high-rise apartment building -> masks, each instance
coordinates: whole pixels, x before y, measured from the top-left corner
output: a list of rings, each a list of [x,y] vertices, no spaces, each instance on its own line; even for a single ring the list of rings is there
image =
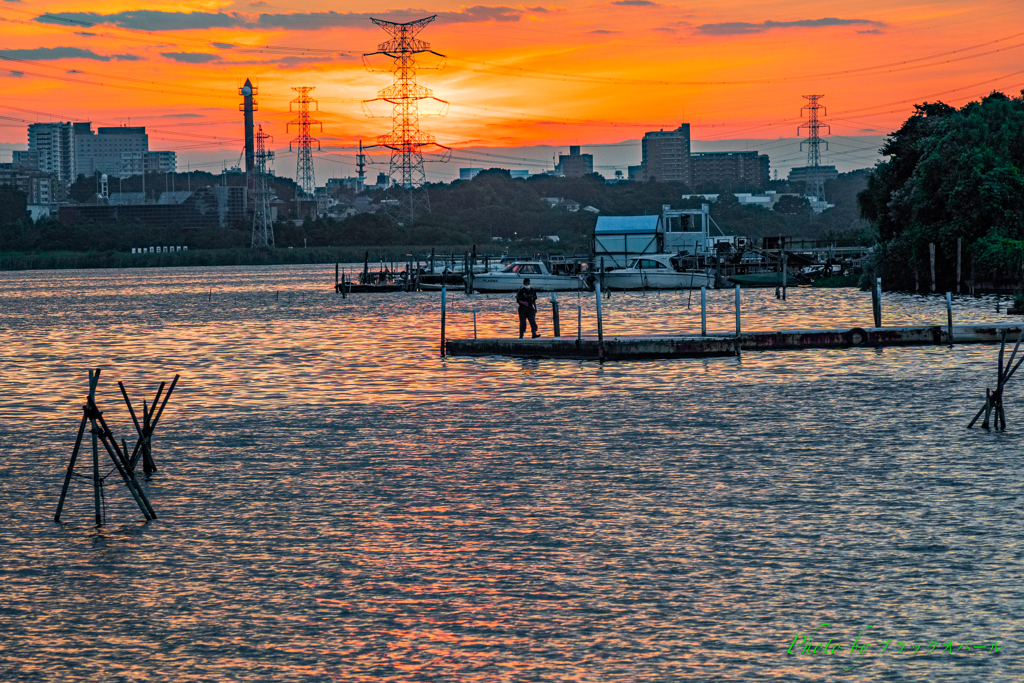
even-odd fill
[[[690,184],[690,124],[683,123],[676,130],[670,131],[661,130],[646,133],[642,140],[642,165],[629,167],[629,174],[631,179],[646,181],[651,179],[663,182],[680,182]]]
[[[30,166],[51,175],[61,184],[68,185],[75,179],[76,163],[75,137],[72,123],[36,123],[28,126],[28,162]]]
[[[770,161],[768,155],[759,154],[755,151],[734,152],[708,152],[691,154],[691,174],[690,187],[693,192],[742,190],[759,191],[768,189]]]

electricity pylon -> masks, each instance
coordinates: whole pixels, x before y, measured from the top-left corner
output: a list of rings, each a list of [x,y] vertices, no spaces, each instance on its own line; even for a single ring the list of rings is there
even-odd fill
[[[267,161],[274,159],[274,151],[266,151],[266,140],[273,138],[263,132],[262,126],[259,126],[255,136],[256,147],[254,157],[255,165],[254,218],[251,247],[255,248],[260,247],[275,248],[270,205],[270,191],[267,184]]]
[[[827,109],[817,102],[825,95],[807,95],[802,96],[810,102],[801,109],[801,116],[807,111],[808,120],[798,127],[798,136],[802,130],[806,129],[808,134],[807,139],[801,143],[801,152],[804,144],[808,144],[807,159],[807,176],[805,196],[815,198],[819,203],[823,204],[825,200],[824,193],[824,181],[821,171],[820,145],[824,144],[827,151],[829,143],[821,141],[819,131],[823,128],[827,129],[830,135],[830,127],[820,122],[818,112],[827,115]]]
[[[398,187],[406,189],[408,196],[387,204],[389,213],[400,224],[412,225],[418,210],[430,211],[429,200],[425,189],[415,196],[414,188],[426,184],[423,156],[423,148],[434,145],[450,152],[449,148],[437,143],[432,135],[422,132],[419,127],[419,104],[420,100],[433,99],[447,107],[448,103],[434,96],[431,90],[416,83],[416,54],[428,53],[444,58],[441,54],[430,49],[430,44],[415,37],[423,28],[435,19],[435,15],[418,20],[401,24],[372,18],[371,21],[386,31],[393,39],[380,44],[377,52],[364,54],[364,64],[372,71],[365,59],[375,55],[383,55],[392,58],[393,85],[379,91],[377,98],[363,102],[385,101],[392,104],[393,131],[377,137],[377,144],[392,150],[389,173]]]
[[[299,93],[298,97],[290,102],[290,111],[297,111],[298,117],[286,125],[286,133],[292,125],[297,125],[299,129],[299,135],[289,143],[289,152],[296,143],[298,147],[296,180],[306,196],[313,196],[315,192],[315,178],[312,157],[312,144],[316,143],[319,151],[320,147],[320,141],[310,136],[310,125],[319,125],[322,134],[323,129],[321,121],[310,118],[309,111],[310,103],[314,104],[316,112],[319,104],[307,94],[316,87],[294,87],[291,89]],[[297,109],[293,109],[293,105],[297,105]]]

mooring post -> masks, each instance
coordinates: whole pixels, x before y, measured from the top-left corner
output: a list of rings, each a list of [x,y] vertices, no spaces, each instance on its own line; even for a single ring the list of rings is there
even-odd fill
[[[951,302],[951,292],[947,292],[946,295],[947,319],[947,332],[948,342],[951,348],[953,345],[952,311]],[[1004,338],[1005,336],[1005,329],[1004,331]]]
[[[957,239],[957,271],[956,292],[959,296],[961,292],[961,268],[962,246],[962,237]]]
[[[335,283],[336,292],[339,291],[339,285],[340,281],[339,279],[340,263],[336,262],[336,270],[335,274],[336,278],[336,285]]]
[[[581,322],[582,318],[582,314],[581,313],[582,309],[581,305],[577,304],[578,314],[578,330],[577,341],[580,341],[582,337],[582,326]]]
[[[877,308],[876,317],[876,327],[881,328],[883,320],[882,317],[882,282],[881,278],[877,278],[876,281]]]
[[[59,522],[62,511],[66,498],[70,482],[81,445],[84,432],[88,419],[84,411],[77,435],[75,444],[72,453],[55,516],[54,521]]]
[[[601,292],[601,282],[595,283],[596,301],[597,326],[598,332],[598,339],[599,343],[603,343],[603,328],[602,315]]]
[[[441,346],[440,351],[443,358],[446,354],[445,335],[446,313],[446,287],[442,284],[441,295],[441,327],[440,342]]]
[[[560,324],[559,305],[557,299],[556,293],[552,291],[551,299],[553,318],[553,337],[560,337]]]
[[[96,526],[102,526],[100,489],[101,483],[99,472],[98,427],[95,418],[90,418],[92,430],[93,472],[94,503],[95,505],[95,522]],[[90,389],[89,387],[89,404],[93,406],[95,399],[95,392],[98,381],[100,370],[89,370]]]
[[[706,287],[701,286],[701,333],[702,337],[707,337],[706,326]]]
[[[475,243],[472,247],[472,252],[469,270],[467,274],[469,284],[468,291],[469,295],[473,293],[474,281],[475,277],[474,268],[477,258],[476,246]]]
[[[474,339],[477,339],[477,312],[475,309],[472,311],[473,321]]]
[[[595,286],[603,287],[604,283],[604,270],[605,272],[604,263],[604,257],[602,256],[600,260],[600,264],[599,279]]]
[[[931,284],[930,292],[935,292],[936,288],[935,254],[936,248],[934,243],[929,243],[930,262]]]
[[[735,285],[735,334],[738,339],[741,333],[741,300],[740,285]]]
[[[782,300],[786,300],[787,296],[787,256],[785,252],[783,252],[782,257]]]

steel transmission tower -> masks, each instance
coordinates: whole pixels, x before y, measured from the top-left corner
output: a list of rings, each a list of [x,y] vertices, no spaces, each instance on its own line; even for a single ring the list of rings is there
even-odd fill
[[[254,217],[251,248],[263,247],[274,248],[275,246],[270,206],[270,192],[267,182],[267,161],[274,159],[274,151],[266,151],[266,141],[273,138],[264,133],[260,125],[255,134],[256,147],[254,157],[255,164]]]
[[[292,125],[297,125],[299,129],[299,135],[289,143],[290,152],[293,144],[297,144],[298,148],[296,180],[306,196],[313,196],[315,192],[315,180],[312,156],[312,144],[316,143],[319,151],[320,141],[310,136],[310,125],[319,125],[321,134],[323,130],[321,121],[310,118],[308,105],[313,104],[318,112],[318,103],[307,94],[316,87],[294,87],[291,89],[299,93],[298,97],[290,102],[290,111],[298,111],[298,117],[286,125],[286,133]],[[293,110],[293,105],[298,107]]]
[[[389,175],[398,186],[407,190],[407,197],[402,198],[397,205],[389,204],[389,211],[399,223],[412,225],[418,210],[430,211],[428,194],[423,190],[416,198],[413,189],[426,183],[422,148],[434,145],[450,152],[449,148],[437,144],[433,136],[419,129],[419,104],[421,100],[432,99],[447,106],[447,102],[434,97],[431,90],[416,83],[416,55],[424,53],[432,54],[443,59],[444,55],[431,50],[429,44],[415,37],[423,28],[435,19],[434,15],[419,20],[402,24],[370,18],[372,22],[384,29],[393,39],[378,45],[378,52],[364,54],[364,63],[371,70],[366,58],[381,54],[392,59],[393,84],[379,91],[377,98],[363,102],[385,101],[392,104],[393,131],[377,137],[377,144],[392,150]]]
[[[830,135],[830,126],[819,121],[819,110],[823,115],[827,115],[827,109],[818,102],[825,95],[805,95],[804,98],[808,100],[808,104],[801,109],[801,116],[806,110],[808,119],[805,123],[798,127],[798,136],[802,130],[807,129],[807,139],[801,142],[801,151],[804,144],[808,144],[807,155],[807,176],[805,196],[815,198],[819,203],[824,203],[824,182],[821,170],[820,144],[824,144],[827,151],[828,143],[820,140],[820,130],[825,127]]]

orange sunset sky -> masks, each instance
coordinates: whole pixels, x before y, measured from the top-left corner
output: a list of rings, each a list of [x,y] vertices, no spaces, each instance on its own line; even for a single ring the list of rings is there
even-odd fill
[[[257,120],[275,137],[274,146],[287,152],[290,86],[316,86],[324,154],[346,154],[359,139],[369,141],[390,128],[389,109],[371,109],[385,118],[367,118],[360,103],[390,83],[390,74],[369,72],[360,56],[387,38],[369,16],[403,22],[436,13],[439,18],[419,35],[447,57],[445,69],[421,71],[419,81],[451,104],[445,117],[424,117],[422,127],[453,148],[595,145],[640,139],[645,131],[690,122],[694,140],[795,138],[804,94],[823,93],[833,137],[880,136],[896,128],[917,101],[941,99],[957,106],[996,89],[1015,94],[1024,86],[1024,1],[942,2],[879,1],[674,3],[649,0],[573,1],[532,5],[463,5],[444,1],[411,9],[368,2],[206,1],[164,3],[0,0],[0,144],[24,149],[28,121],[90,120],[99,125],[147,125],[153,149],[176,149],[180,167],[235,161],[242,148],[238,87],[247,76],[259,83]],[[294,161],[279,160],[281,174],[294,174]]]

